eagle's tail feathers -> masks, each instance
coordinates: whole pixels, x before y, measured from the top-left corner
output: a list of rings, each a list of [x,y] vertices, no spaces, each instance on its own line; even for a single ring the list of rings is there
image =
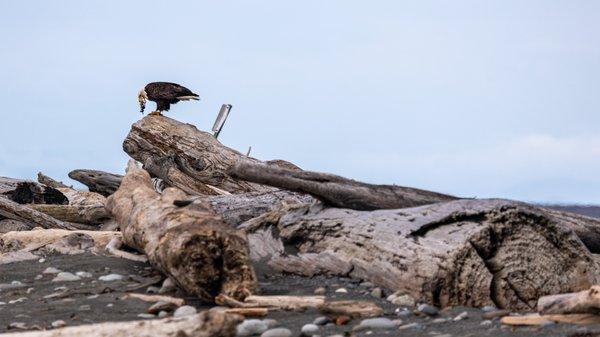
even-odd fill
[[[182,101],[191,100],[199,100],[201,99],[197,96],[180,96],[176,98],[179,100],[184,100]]]

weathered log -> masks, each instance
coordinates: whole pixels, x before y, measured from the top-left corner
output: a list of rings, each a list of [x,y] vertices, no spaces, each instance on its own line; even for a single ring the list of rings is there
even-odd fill
[[[501,323],[505,325],[522,326],[535,326],[544,324],[550,321],[562,323],[585,325],[592,324],[600,324],[600,316],[592,314],[556,314],[548,315],[530,314],[532,315],[516,316],[506,316],[501,319]]]
[[[63,183],[43,174],[42,172],[38,172],[37,177],[37,179],[40,184],[44,185],[58,189],[59,188],[72,188],[72,186],[68,186]]]
[[[31,181],[22,180],[0,177],[0,195],[4,196],[18,203],[23,204],[33,203],[44,204],[64,204],[68,203],[68,200],[61,192],[54,188]]]
[[[48,215],[26,206],[27,205],[22,205],[6,198],[0,197],[0,216],[7,218],[16,220],[27,224],[32,228],[39,226],[45,228],[55,228],[75,230],[80,227],[72,223],[67,223],[54,218]]]
[[[124,322],[110,322],[86,325],[82,325],[50,330],[0,334],[0,337],[127,337],[131,336],[142,337],[165,337],[182,336],[205,337],[232,337],[236,335],[236,325],[242,321],[242,316],[215,311],[205,311],[198,314],[176,318],[169,318],[153,320],[143,320]]]
[[[359,182],[330,174],[289,169],[248,161],[240,161],[231,168],[228,172],[232,177],[256,183],[264,184],[297,192],[308,193],[330,205],[336,207],[360,210],[391,209],[418,206],[440,202],[455,200],[458,198],[447,195],[413,188],[390,185],[376,185]]]
[[[234,150],[224,146],[211,134],[199,130],[193,125],[185,124],[164,116],[147,116],[134,124],[123,144],[124,151],[137,161],[141,162],[149,173],[166,181],[169,185],[180,188],[186,193],[199,195],[212,194],[204,184],[208,184],[232,193],[273,191],[273,188],[234,179],[227,174],[227,170],[236,162],[240,160],[246,160],[258,163],[256,159],[250,158]]]
[[[33,209],[51,216],[59,220],[68,222],[93,225],[97,225],[103,223],[111,218],[111,214],[107,211],[103,205],[99,206],[83,206],[61,205],[33,204],[30,204],[29,207]]]
[[[184,290],[206,301],[212,301],[220,292],[237,299],[242,299],[258,285],[249,259],[247,241],[244,233],[232,229],[210,210],[210,206],[196,203],[182,208],[174,205],[175,200],[186,199],[188,195],[175,188],[167,188],[160,196],[152,187],[149,174],[136,166],[135,162],[130,161],[127,172],[118,191],[108,198],[107,208],[119,223],[123,234],[123,243],[146,254],[151,264],[156,268],[169,276]]]
[[[89,191],[96,192],[105,196],[108,196],[112,194],[117,190],[121,183],[123,176],[121,175],[109,173],[97,170],[79,169],[72,171],[68,174],[70,178],[80,182],[88,187]]]
[[[31,229],[31,227],[27,224],[23,222],[12,219],[1,219],[1,216],[0,218],[0,233],[6,233],[12,231],[22,231]]]
[[[591,313],[596,314],[600,313],[600,286],[596,285],[590,288],[590,289],[574,293],[561,294],[555,295],[543,296],[538,300],[537,311],[543,314],[570,314]]]
[[[371,281],[377,285],[413,296],[416,300],[429,302],[443,307],[456,305],[481,306],[494,304],[498,307],[516,310],[534,310],[538,298],[545,295],[577,291],[588,288],[600,280],[600,265],[573,232],[565,221],[541,209],[526,204],[504,200],[457,200],[454,201],[398,210],[356,211],[346,209],[324,208],[317,205],[299,207],[272,212],[243,224],[249,229],[250,249],[264,254],[253,254],[253,258],[267,259],[269,265],[279,271],[305,275],[326,274],[340,275]]]

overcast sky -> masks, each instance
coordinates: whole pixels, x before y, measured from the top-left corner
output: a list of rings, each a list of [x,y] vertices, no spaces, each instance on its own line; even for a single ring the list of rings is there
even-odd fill
[[[0,1],[0,175],[33,179],[38,170],[68,182],[67,173],[75,168],[94,168],[122,174],[127,158],[120,146],[132,123],[141,118],[135,95],[149,81],[179,82],[201,95],[201,102],[175,104],[167,115],[209,130],[222,103],[233,104],[231,115],[220,137],[223,143],[244,153],[252,145],[254,156],[261,159],[285,158],[306,169],[330,172],[369,182],[412,186],[470,197],[500,197],[543,202],[600,203],[600,1],[477,1],[242,1],[5,1]]]

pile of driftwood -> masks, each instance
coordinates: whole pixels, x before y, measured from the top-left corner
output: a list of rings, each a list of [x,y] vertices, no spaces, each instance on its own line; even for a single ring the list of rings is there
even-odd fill
[[[389,185],[371,185],[329,174],[305,171],[284,160],[260,161],[224,146],[210,134],[164,116],[148,116],[134,124],[123,144],[123,149],[131,158],[125,176],[90,170],[75,170],[68,175],[89,187],[89,192],[80,191],[40,174],[37,182],[0,177],[0,232],[0,263],[28,258],[32,251],[46,245],[61,246],[60,242],[83,236],[95,243],[88,247],[105,249],[124,258],[144,259],[173,280],[179,287],[203,300],[237,308],[240,314],[274,307],[301,306],[304,300],[260,297],[253,265],[270,266],[273,272],[292,273],[308,276],[320,274],[344,276],[362,280],[440,307],[459,305],[479,307],[489,305],[511,310],[535,311],[539,297],[588,289],[600,280],[600,266],[596,253],[600,252],[600,221],[570,213],[554,211],[514,201],[497,199],[466,199],[418,189]],[[345,306],[372,316],[381,312],[365,303],[328,303],[318,299],[309,303],[326,311]],[[118,249],[124,244],[145,256],[133,254]],[[44,228],[30,234],[34,227]]]

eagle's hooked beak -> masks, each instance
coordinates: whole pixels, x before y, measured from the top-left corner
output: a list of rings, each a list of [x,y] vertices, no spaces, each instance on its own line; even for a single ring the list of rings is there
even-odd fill
[[[139,92],[138,96],[138,100],[140,107],[140,111],[143,115],[145,109],[145,105],[147,100],[147,95],[144,89],[143,89]]]

